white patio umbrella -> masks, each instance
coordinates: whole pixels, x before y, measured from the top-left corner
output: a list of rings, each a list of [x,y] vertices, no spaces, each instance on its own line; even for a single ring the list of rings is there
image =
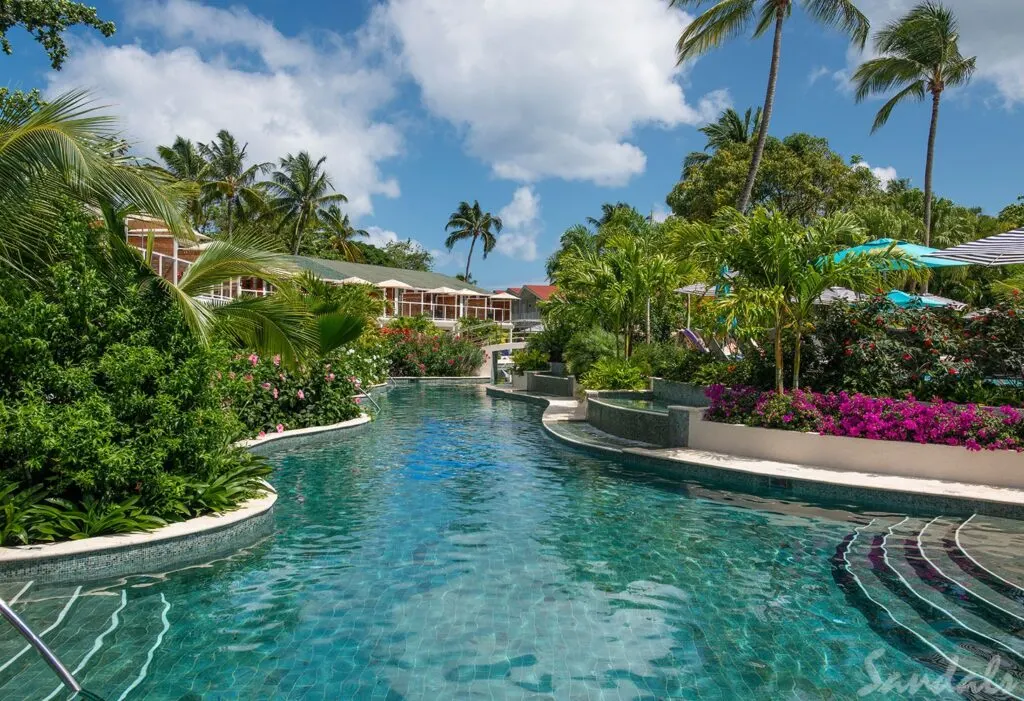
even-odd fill
[[[377,283],[375,287],[393,289],[404,289],[402,290],[414,289],[412,285],[396,279],[389,279],[381,282]]]
[[[458,289],[457,294],[461,296],[486,296],[485,294],[477,291],[466,288],[463,288],[459,290]]]
[[[498,293],[492,294],[490,296],[491,299],[500,300],[517,300],[520,298],[503,291]]]
[[[1001,234],[965,243],[924,257],[954,261],[991,267],[1009,265],[1024,264],[1024,229],[1016,229]]]
[[[368,285],[372,284],[367,280],[354,276],[340,280],[341,284],[361,284]]]
[[[459,294],[459,290],[444,286],[427,290],[427,292],[432,294],[447,295],[454,295]]]
[[[851,303],[854,303],[863,299],[863,295],[843,287],[832,287],[825,290],[817,300],[815,300],[815,304],[822,305],[828,305],[839,301]]]

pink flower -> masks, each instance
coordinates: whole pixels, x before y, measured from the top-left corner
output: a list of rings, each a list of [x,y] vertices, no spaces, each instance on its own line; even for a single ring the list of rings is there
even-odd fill
[[[333,382],[335,378],[336,377],[334,373],[329,373],[329,374],[325,376],[326,381],[329,382]]]
[[[263,382],[261,386],[264,390],[270,390],[272,385],[268,382]]]
[[[281,356],[278,354],[273,357],[273,363],[275,366],[279,366],[281,362]]]
[[[358,405],[362,403],[362,397],[358,396],[354,398],[355,403]]]
[[[276,429],[277,433],[282,433],[284,430],[284,425],[282,424],[277,424]]]
[[[251,365],[255,366],[257,365],[259,361],[259,356],[254,353],[249,355],[248,359],[251,364]]]
[[[305,395],[303,389],[298,389],[297,394],[298,399],[303,400],[305,399]]]
[[[263,432],[262,429],[258,434],[257,438],[261,439],[265,438],[266,434],[264,430]]]
[[[245,382],[250,382],[253,380],[253,376],[250,374],[246,374],[243,378]]]
[[[276,388],[275,387],[272,391],[272,395],[274,399],[277,399],[279,395],[278,389]]]

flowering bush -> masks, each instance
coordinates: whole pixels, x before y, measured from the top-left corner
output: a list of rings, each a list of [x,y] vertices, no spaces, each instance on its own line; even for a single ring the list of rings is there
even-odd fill
[[[386,344],[391,376],[402,377],[450,377],[467,376],[473,374],[483,362],[483,351],[465,338],[448,334],[431,334],[419,333],[407,328],[384,328],[380,330]]]
[[[236,354],[227,370],[216,373],[216,379],[225,400],[246,427],[250,436],[306,427],[328,425],[354,418],[361,412],[357,388],[379,384],[386,376],[386,358],[357,347],[337,349],[324,359],[307,366],[289,369],[282,366],[279,357],[263,358],[255,354]]]
[[[938,397],[963,403],[974,402],[989,404],[1024,404],[1024,317],[1016,299],[1001,303],[981,313],[968,316],[946,309],[924,310],[898,308],[881,297],[861,306],[830,305],[823,311],[805,355],[804,384],[825,391],[850,391],[882,396],[916,395]]]
[[[923,402],[913,399],[879,398],[847,393],[826,394],[798,391],[781,395],[748,387],[727,388],[716,384],[706,391],[711,403],[705,415],[706,420],[772,428],[818,432],[829,435],[959,446],[974,450],[1024,450],[1024,412],[1012,407],[989,408],[941,401]]]

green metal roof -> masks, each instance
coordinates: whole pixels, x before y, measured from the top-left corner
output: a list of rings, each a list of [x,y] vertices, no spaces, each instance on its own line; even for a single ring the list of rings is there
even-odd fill
[[[293,259],[299,267],[329,281],[339,281],[351,277],[357,277],[372,283],[377,283],[393,279],[403,282],[417,289],[426,290],[442,287],[473,290],[487,296],[491,292],[478,286],[472,285],[452,277],[435,273],[356,263],[344,261],[320,259],[294,255]]]

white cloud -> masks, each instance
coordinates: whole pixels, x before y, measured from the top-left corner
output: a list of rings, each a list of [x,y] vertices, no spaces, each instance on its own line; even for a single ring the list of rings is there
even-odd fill
[[[396,232],[390,230],[386,230],[377,226],[370,226],[365,229],[369,235],[361,240],[371,245],[382,248],[391,243],[395,243],[401,240],[405,240],[400,238]]]
[[[227,127],[241,142],[248,142],[251,158],[268,162],[303,149],[328,158],[327,166],[336,188],[350,197],[347,209],[355,218],[372,212],[372,196],[398,197],[398,182],[382,174],[379,163],[400,153],[403,143],[398,129],[375,116],[394,96],[395,69],[387,61],[371,60],[381,49],[380,27],[372,22],[353,36],[327,35],[326,40],[288,37],[244,8],[216,9],[188,0],[125,4],[127,27],[154,30],[170,48],[156,49],[140,45],[113,46],[90,43],[77,47],[62,72],[50,74],[50,90],[54,92],[77,86],[91,86],[97,97],[123,119],[126,136],[137,142],[140,151],[152,155],[157,144],[169,144],[178,134],[199,141],[211,141],[218,130]]]
[[[1024,8],[1018,0],[945,0],[944,4],[956,14],[960,25],[960,49],[965,56],[977,56],[977,70],[974,82],[984,81],[992,84],[1007,103],[1024,102],[1024,44],[1019,40],[1024,33]],[[903,15],[917,4],[919,0],[860,0],[857,5],[871,20],[873,30],[881,29],[885,24]],[[858,54],[851,56],[851,65],[858,64],[861,58]]]
[[[812,70],[808,76],[808,84],[813,86],[819,79],[833,74],[833,69],[826,66],[818,66]]]
[[[504,226],[502,233],[498,236],[496,249],[499,253],[519,260],[530,261],[536,260],[538,254],[537,247],[537,239],[541,229],[540,210],[540,198],[530,186],[522,186],[516,190],[510,203],[500,210],[499,215]]]
[[[853,168],[865,168],[870,170],[875,177],[879,179],[881,187],[885,188],[890,183],[898,178],[896,168],[891,166],[879,167],[873,167],[868,163],[864,161],[860,161],[854,164]]]
[[[655,203],[652,208],[651,213],[654,223],[661,223],[666,221],[668,217],[672,215],[671,211],[668,207],[661,203]]]
[[[628,139],[635,128],[647,125],[674,126],[708,121],[729,103],[725,91],[709,93],[692,106],[685,100],[673,48],[688,19],[683,13],[669,9],[663,0],[520,0],[502,2],[474,0],[388,0],[387,16],[403,46],[405,66],[421,87],[424,101],[429,110],[463,130],[468,151],[488,163],[497,177],[527,182],[549,177],[591,181],[603,185],[620,185],[645,170],[646,154]]]

